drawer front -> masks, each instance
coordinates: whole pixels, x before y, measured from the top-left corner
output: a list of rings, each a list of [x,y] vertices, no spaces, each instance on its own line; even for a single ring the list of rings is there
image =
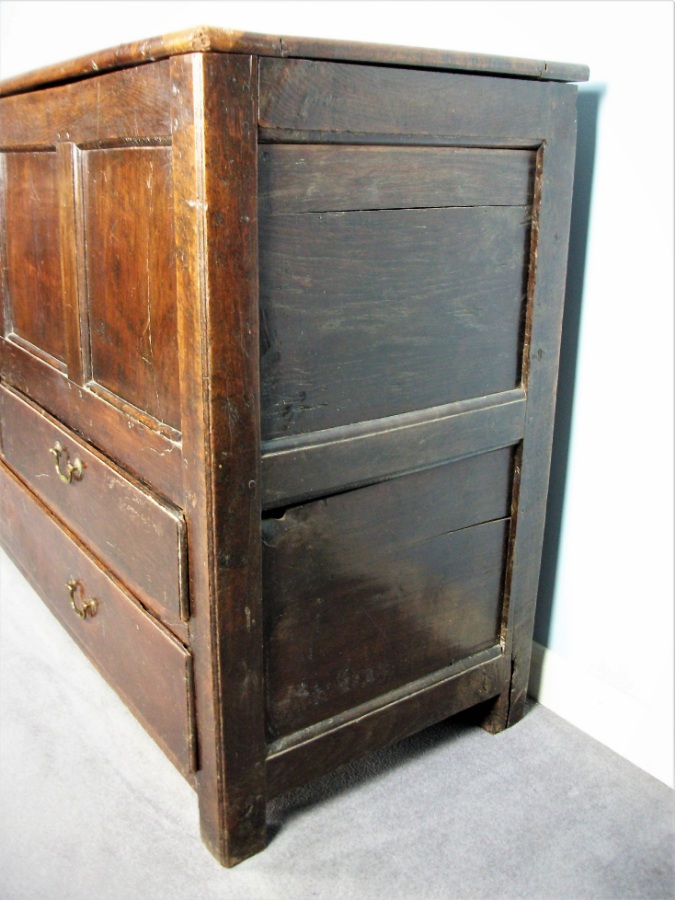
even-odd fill
[[[281,517],[269,516],[263,520],[263,572],[268,738],[275,740],[403,686],[499,644],[513,465],[512,449],[506,448],[287,509]]]
[[[195,742],[192,695],[192,659],[188,650],[153,618],[108,576],[91,553],[60,525],[58,521],[4,465],[0,462],[0,537],[11,555],[49,607],[100,671],[180,770],[187,775],[195,769]],[[71,603],[85,616],[79,618]],[[86,606],[95,599],[95,609]]]
[[[186,560],[185,522],[180,514],[148,491],[50,417],[9,389],[2,387],[0,391],[0,421],[2,425],[2,445],[4,457],[46,504],[58,514],[75,533],[94,549],[98,557],[120,577],[144,603],[168,623],[178,623],[187,619]],[[69,477],[68,465],[77,467]]]

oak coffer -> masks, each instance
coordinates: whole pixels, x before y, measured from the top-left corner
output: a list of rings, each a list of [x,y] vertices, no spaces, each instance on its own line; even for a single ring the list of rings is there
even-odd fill
[[[198,791],[203,839],[222,864],[233,865],[265,845],[265,806],[267,799],[471,706],[491,732],[522,717],[527,685],[550,456],[575,149],[575,85],[589,74],[582,66],[434,51],[273,37],[203,28],[106,51],[5,81],[0,87],[1,488],[3,544],[62,623]]]

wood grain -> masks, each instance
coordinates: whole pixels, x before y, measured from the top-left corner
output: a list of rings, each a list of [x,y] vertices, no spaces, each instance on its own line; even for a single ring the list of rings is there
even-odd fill
[[[542,120],[549,115],[547,85],[534,82],[450,73],[419,71],[403,71],[393,68],[298,60],[260,59],[260,104],[259,123],[262,128],[333,132],[452,135],[477,138],[519,138],[527,147],[527,140],[540,135]]]
[[[8,321],[5,325],[6,333],[12,332],[31,344],[47,363],[55,360],[65,365],[64,294],[61,272],[59,232],[58,158],[55,152],[7,153],[5,157],[4,218],[7,275],[5,283],[8,294],[4,304]]]
[[[92,379],[158,420],[180,430],[180,406],[177,373],[176,309],[171,149],[162,147],[143,147],[131,149],[108,149],[83,153],[83,193],[85,232],[87,289]]]
[[[47,605],[184,775],[194,772],[195,752],[191,689],[191,657],[188,651],[104,572],[94,557],[24,488],[0,461],[0,496],[3,512],[0,522],[0,539]],[[79,585],[76,598],[80,605],[87,599],[97,599],[97,611],[93,618],[78,619],[71,608],[66,583],[75,578]]]
[[[358,422],[513,389],[520,381],[520,352],[527,273],[528,210],[521,206],[332,213],[262,218],[260,225],[260,264],[262,431],[265,440]]]
[[[13,553],[73,629],[115,621],[114,659],[98,637],[89,648],[185,772],[195,767],[203,838],[220,863],[232,866],[265,846],[265,800],[468,706],[480,704],[485,726],[498,731],[523,715],[545,506],[574,148],[574,91],[549,79],[587,76],[587,69],[540,62],[256,35],[199,28],[57,65],[1,86],[0,115],[0,214],[20,221],[12,238],[7,220],[0,235],[0,285],[7,322],[0,341],[5,451],[47,502],[46,506],[10,474],[0,527]],[[56,241],[47,279],[59,287],[63,312],[42,324],[39,289],[10,280],[42,214]],[[85,479],[61,498],[38,449],[56,433],[86,459]],[[83,589],[98,593],[107,615],[78,624],[56,590],[76,560]],[[186,573],[176,562],[187,530],[189,623],[179,623],[170,590]],[[12,296],[19,291],[25,329],[47,328],[45,335],[12,331]],[[27,187],[44,161],[44,211]],[[129,514],[117,502],[134,507],[143,526],[119,533]],[[172,619],[173,637],[151,611]],[[53,250],[43,235],[38,260]]]
[[[170,135],[171,127],[168,91],[169,63],[164,62],[156,65],[111,73],[82,84],[68,84],[21,96],[11,96],[0,99],[0,148],[33,147],[37,145],[53,145],[62,141],[70,141],[78,144],[95,143],[108,140],[113,136],[136,139],[148,136]],[[97,116],[94,111],[98,108],[106,114]]]
[[[531,201],[535,154],[531,150],[512,151],[454,148],[322,146],[320,145],[263,145],[259,151],[259,203],[262,216],[316,212],[486,205],[511,206],[528,205]]]
[[[524,378],[528,400],[528,410],[513,509],[515,527],[511,540],[507,599],[503,629],[507,652],[512,660],[512,677],[509,691],[504,691],[484,722],[489,731],[497,731],[519,721],[524,716],[530,666],[532,637],[542,550],[555,409],[557,379],[564,300],[564,287],[571,206],[576,128],[576,86],[551,85],[550,101],[555,113],[555,124],[539,154],[535,192],[535,212],[532,255],[534,263],[530,274],[524,356]]]
[[[58,182],[59,204],[59,235],[61,255],[61,274],[63,281],[64,314],[63,325],[65,343],[66,369],[69,379],[79,385],[85,385],[85,371],[89,370],[89,346],[87,317],[84,313],[84,273],[80,271],[82,248],[78,226],[78,219],[81,209],[77,201],[80,193],[80,177],[79,152],[73,142],[64,142],[57,145],[56,151],[59,163]]]

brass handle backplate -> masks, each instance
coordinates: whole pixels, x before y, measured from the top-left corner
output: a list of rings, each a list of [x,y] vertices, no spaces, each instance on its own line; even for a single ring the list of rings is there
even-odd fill
[[[72,464],[70,461],[68,451],[57,441],[49,451],[54,458],[56,471],[59,478],[63,483],[70,484],[74,478],[79,481],[83,476],[83,465],[81,460],[77,456]],[[61,467],[61,459],[62,455],[65,459],[65,473]]]
[[[94,599],[86,600],[80,608],[78,605],[75,596],[76,589],[78,588],[79,582],[75,579],[70,579],[67,584],[70,600],[70,604],[77,617],[84,620],[88,616],[93,617],[97,614],[98,601]]]

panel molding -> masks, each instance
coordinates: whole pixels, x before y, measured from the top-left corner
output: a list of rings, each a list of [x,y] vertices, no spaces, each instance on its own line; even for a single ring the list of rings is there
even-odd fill
[[[486,701],[498,694],[508,677],[508,662],[500,647],[492,647],[439,671],[351,710],[343,718],[334,717],[269,745],[266,766],[268,799],[334,770],[340,765],[374,750],[385,747],[474,704],[478,693]]]
[[[524,436],[526,397],[522,387],[510,391],[442,406],[297,436],[265,441],[262,446],[263,508],[268,509],[363,485],[411,471],[516,444]]]

